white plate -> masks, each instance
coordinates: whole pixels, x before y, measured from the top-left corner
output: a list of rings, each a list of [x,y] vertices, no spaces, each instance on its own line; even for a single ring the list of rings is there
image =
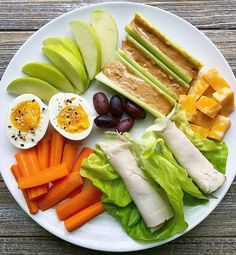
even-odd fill
[[[22,195],[18,188],[9,168],[15,161],[14,156],[16,150],[10,143],[5,135],[4,124],[5,113],[8,106],[13,98],[13,96],[6,93],[5,89],[9,82],[18,77],[22,77],[21,68],[25,63],[33,61],[46,61],[40,49],[42,46],[42,40],[48,36],[60,36],[67,35],[72,36],[68,25],[69,21],[78,19],[90,23],[90,12],[94,9],[102,8],[107,10],[113,15],[117,22],[119,30],[119,37],[120,41],[125,36],[124,27],[131,19],[136,11],[140,12],[152,22],[164,31],[172,39],[180,44],[204,63],[204,71],[211,67],[216,67],[231,85],[236,93],[234,76],[224,57],[208,38],[194,27],[182,19],[168,12],[147,5],[126,3],[104,3],[77,9],[59,17],[44,26],[25,42],[11,61],[2,78],[0,89],[0,99],[1,105],[0,118],[1,122],[0,129],[0,138],[1,142],[0,151],[0,167],[2,176],[8,188],[15,199],[22,208],[27,212],[27,208]],[[39,224],[54,235],[74,244],[93,249],[108,251],[129,251],[145,249],[151,247],[157,246],[170,241],[187,232],[197,225],[211,213],[225,195],[233,180],[235,175],[236,157],[236,148],[235,144],[236,138],[236,111],[231,116],[233,124],[226,137],[225,140],[229,148],[229,154],[226,173],[227,179],[225,183],[215,194],[218,199],[210,199],[209,203],[198,207],[185,208],[186,215],[186,219],[189,225],[188,229],[184,232],[162,242],[143,243],[135,241],[128,237],[116,220],[106,213],[102,214],[72,233],[68,233],[65,229],[62,222],[58,220],[53,209],[30,216]],[[136,137],[140,137],[145,128],[152,123],[153,118],[149,115],[146,121],[138,121],[132,132]],[[91,103],[92,96],[96,91],[105,90],[109,96],[111,91],[102,85],[94,82],[85,96]],[[93,145],[102,137],[102,131],[95,128],[88,139],[85,141],[87,145]]]

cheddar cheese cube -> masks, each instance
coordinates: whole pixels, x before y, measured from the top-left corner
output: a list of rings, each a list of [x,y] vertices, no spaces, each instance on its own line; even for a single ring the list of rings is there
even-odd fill
[[[197,112],[190,121],[192,123],[198,125],[207,129],[211,129],[213,125],[214,119],[211,118],[201,112],[197,110]]]
[[[211,118],[214,118],[220,110],[222,106],[213,99],[209,98],[205,96],[201,96],[199,100],[197,102],[197,109]]]
[[[187,116],[187,119],[190,120],[192,119],[194,115],[196,115],[197,112],[196,101],[195,97],[190,95],[180,95],[179,98],[179,102],[182,107],[186,112]]]
[[[226,87],[230,87],[228,83],[225,80],[219,73],[215,68],[213,68],[207,71],[202,77],[206,80],[215,91],[220,90],[222,88]]]
[[[209,131],[209,129],[204,128],[198,125],[192,124],[190,124],[191,129],[193,130],[195,134],[196,134],[200,137],[203,138],[207,138]]]
[[[220,115],[227,116],[232,112],[234,111],[235,107],[234,98],[231,98],[231,100],[224,104],[223,104],[221,109],[219,113]]]
[[[211,98],[213,97],[213,94],[215,91],[210,85],[205,92],[202,94],[205,96]]]
[[[222,141],[226,133],[231,125],[231,122],[229,118],[221,115],[217,115],[217,116],[214,121],[214,123],[208,135],[208,137],[218,141]]]
[[[199,78],[193,82],[193,83],[188,92],[188,95],[194,96],[196,99],[197,100],[199,99],[201,95],[205,92],[210,85],[202,78],[201,77]]]
[[[224,105],[228,103],[233,97],[234,99],[234,93],[230,88],[224,87],[226,88],[223,88],[213,93],[213,97],[216,101],[222,105]]]

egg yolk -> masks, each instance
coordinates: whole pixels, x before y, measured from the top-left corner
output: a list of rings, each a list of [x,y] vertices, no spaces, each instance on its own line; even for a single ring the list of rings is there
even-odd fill
[[[11,116],[11,122],[15,128],[16,128],[20,131],[27,132],[27,131],[36,129],[39,125],[41,113],[39,103],[33,99],[34,100],[29,100],[22,102],[18,104],[12,109]]]
[[[66,107],[62,109],[59,113],[57,117],[57,122],[60,128],[65,130],[66,132],[73,133],[78,133],[83,131],[89,127],[89,121],[88,117],[86,113],[81,106],[66,106]]]

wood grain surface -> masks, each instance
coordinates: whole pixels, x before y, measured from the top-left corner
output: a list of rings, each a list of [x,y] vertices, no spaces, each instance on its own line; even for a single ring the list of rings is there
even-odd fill
[[[25,214],[15,201],[7,189],[1,177],[0,178],[0,255],[10,255],[16,254],[25,255],[65,255],[78,254],[83,255],[104,254],[104,252],[99,252],[86,249],[72,245],[55,237],[39,226]],[[163,246],[142,251],[134,252],[129,254],[142,255],[142,254],[153,255],[203,255],[207,254],[222,255],[236,255],[236,182],[235,180],[227,194],[218,207],[213,211],[209,217],[193,230],[182,237],[170,243]],[[24,41],[38,29],[52,19],[68,11],[97,2],[104,2],[88,0],[87,1],[61,0],[33,0],[29,1],[23,0],[0,0],[0,77],[2,77],[3,73],[11,59]],[[236,75],[236,0],[202,1],[187,1],[189,0],[176,1],[172,0],[166,1],[160,1],[134,1],[148,4],[159,7],[176,14],[190,22],[204,32],[216,45],[221,50]]]

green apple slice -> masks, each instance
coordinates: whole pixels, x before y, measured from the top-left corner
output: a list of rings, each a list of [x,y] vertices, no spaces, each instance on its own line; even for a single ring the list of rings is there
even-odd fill
[[[54,45],[58,45],[63,47],[72,52],[81,63],[83,63],[83,60],[80,52],[75,41],[69,37],[65,36],[66,37],[49,37],[44,40],[43,39],[43,44],[46,45],[52,44]]]
[[[59,91],[47,82],[37,78],[29,77],[22,77],[24,78],[19,78],[14,80],[8,85],[7,90],[8,92],[19,95],[27,93],[30,93],[35,95],[45,101],[49,101],[52,96],[58,93],[59,93]]]
[[[32,62],[34,63],[29,63],[23,66],[22,71],[29,76],[41,79],[49,83],[53,86],[59,89],[69,92],[74,93],[75,91],[73,86],[60,70],[50,64],[38,62]]]
[[[80,21],[71,21],[70,24],[72,30],[79,48],[83,58],[89,78],[90,78],[91,81],[100,70],[101,68],[101,49],[99,40],[95,31],[92,27]]]
[[[78,94],[81,94],[87,90],[88,86],[88,81],[87,76],[83,67],[80,61],[68,50],[67,49],[57,45],[44,45],[42,49],[44,53],[55,66],[69,79]]]
[[[116,22],[112,16],[111,14],[104,10],[93,10],[92,13],[92,26],[96,32],[100,42],[102,55],[102,62],[101,66],[104,67],[104,66],[112,57],[117,47],[118,41],[118,30]]]

